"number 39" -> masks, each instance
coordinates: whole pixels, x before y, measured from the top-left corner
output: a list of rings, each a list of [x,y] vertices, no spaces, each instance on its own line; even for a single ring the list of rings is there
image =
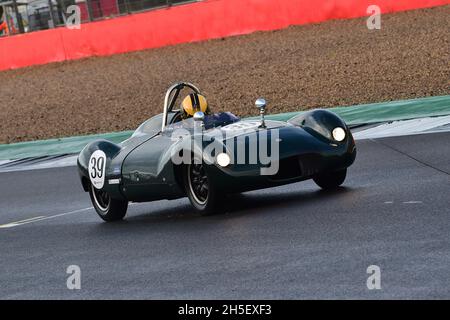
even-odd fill
[[[91,171],[90,169],[91,174],[91,178],[94,179],[98,177],[98,178],[102,178],[103,175],[104,163],[105,162],[103,157],[99,157],[101,158],[91,158]]]
[[[104,152],[100,150],[96,150],[91,156],[89,162],[89,176],[92,184],[95,188],[99,189],[103,188],[105,176],[106,158],[106,156]]]

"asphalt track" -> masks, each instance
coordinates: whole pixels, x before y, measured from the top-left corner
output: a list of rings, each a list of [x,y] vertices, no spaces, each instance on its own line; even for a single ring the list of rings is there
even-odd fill
[[[450,132],[444,132],[369,140],[357,141],[358,155],[355,164],[351,167],[344,187],[329,193],[321,191],[311,181],[234,196],[229,199],[222,213],[204,218],[193,213],[186,199],[131,205],[125,221],[111,224],[101,222],[90,207],[88,196],[82,190],[74,167],[0,173],[0,299],[28,298],[32,299],[147,298],[205,298],[256,299],[349,298],[373,299],[384,298],[450,298]],[[68,290],[66,286],[66,267],[77,264],[81,269],[81,290]],[[369,290],[366,285],[368,265],[378,265],[381,269],[381,290]],[[14,224],[10,223],[37,217],[41,218]]]

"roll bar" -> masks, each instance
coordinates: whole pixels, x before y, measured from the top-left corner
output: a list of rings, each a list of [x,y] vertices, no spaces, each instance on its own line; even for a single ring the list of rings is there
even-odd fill
[[[167,125],[167,123],[168,113],[172,111],[174,104],[177,99],[179,95],[180,91],[186,87],[191,89],[193,91],[198,94],[200,94],[200,90],[194,85],[190,83],[186,82],[178,82],[180,83],[176,83],[170,87],[167,91],[165,96],[164,103],[163,118],[161,131],[165,131],[164,130]]]

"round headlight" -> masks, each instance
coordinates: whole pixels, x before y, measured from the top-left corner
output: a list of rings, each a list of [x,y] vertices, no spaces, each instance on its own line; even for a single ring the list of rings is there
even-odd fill
[[[216,161],[219,166],[224,167],[225,167],[229,165],[231,161],[229,155],[225,153],[221,153],[216,157]]]
[[[340,127],[337,127],[332,131],[332,135],[335,140],[339,142],[343,141],[345,139],[346,135],[346,133],[344,129]]]

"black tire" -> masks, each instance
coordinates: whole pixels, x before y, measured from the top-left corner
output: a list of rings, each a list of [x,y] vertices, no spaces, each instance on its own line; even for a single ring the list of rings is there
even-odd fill
[[[218,193],[207,173],[204,161],[200,164],[191,164],[183,166],[183,181],[186,193],[189,199],[191,204],[195,209],[197,211],[203,215],[208,215],[213,213],[216,211],[218,200]]]
[[[90,184],[89,189],[89,194],[94,208],[98,215],[105,221],[110,222],[115,221],[122,220],[125,215],[127,211],[128,205],[128,201],[125,201],[113,199],[105,192],[94,188],[92,184]]]
[[[344,169],[332,172],[328,172],[317,175],[313,178],[314,182],[320,187],[325,190],[335,189],[336,188],[340,186],[345,180],[347,172],[347,169]]]

